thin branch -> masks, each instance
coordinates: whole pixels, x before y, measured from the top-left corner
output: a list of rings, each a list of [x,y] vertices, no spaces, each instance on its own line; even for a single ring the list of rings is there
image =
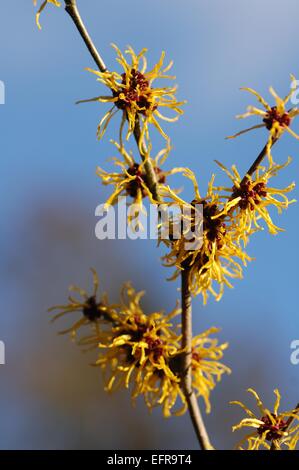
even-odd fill
[[[272,137],[269,144],[269,142],[267,142],[267,143],[262,150],[247,172],[242,181],[243,183],[245,180],[247,175],[252,176],[253,174],[256,170],[267,154],[268,149],[268,147],[270,151],[271,149],[278,141],[280,137],[280,136],[276,137]],[[289,108],[287,112],[289,113],[291,112],[293,108]]]
[[[89,51],[95,62],[101,72],[105,72],[107,70],[104,62],[96,48],[84,24],[78,9],[76,0],[65,0],[65,9],[72,19],[78,30]]]
[[[152,195],[154,200],[158,202],[162,202],[162,199],[159,194],[157,178],[152,164],[150,159],[145,157],[147,153],[147,150],[142,142],[142,151],[140,154],[143,161],[144,159],[144,166],[146,173],[147,184]],[[135,121],[134,135],[137,145],[139,146],[140,139],[141,133],[140,125],[140,121],[138,116],[136,116]]]
[[[269,146],[271,150],[271,148],[272,148],[279,139],[279,138],[275,137],[277,138],[272,138],[270,144],[268,143],[266,144],[249,169],[243,179],[242,182],[244,182],[247,176],[252,176],[253,174],[264,159],[266,157]]]
[[[214,450],[210,442],[203,420],[196,397],[193,390],[192,383],[192,334],[192,309],[191,296],[189,286],[189,269],[185,268],[182,272],[181,276],[182,286],[181,284],[182,306],[182,347],[185,351],[183,357],[183,373],[182,378],[184,391],[187,402],[190,415],[193,425],[195,431],[202,450]]]
[[[243,177],[240,183],[241,186],[248,178],[248,176],[252,176],[262,162],[266,156],[270,148],[270,150],[276,144],[279,139],[279,137],[275,137],[277,138],[272,138],[270,143],[270,145],[268,141],[266,145],[265,145],[249,169]],[[225,213],[218,218],[220,218],[224,219],[227,214]],[[233,206],[228,212],[228,214],[234,210]],[[233,192],[231,198],[232,199],[233,197]]]

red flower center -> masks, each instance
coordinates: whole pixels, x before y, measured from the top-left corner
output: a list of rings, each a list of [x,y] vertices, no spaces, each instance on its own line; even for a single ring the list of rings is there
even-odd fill
[[[281,418],[276,417],[273,413],[272,416],[275,420],[275,424],[273,424],[269,416],[267,415],[262,417],[261,420],[264,424],[259,427],[257,431],[259,435],[261,435],[267,431],[266,439],[269,441],[275,440],[281,438],[281,432],[285,430],[287,425],[287,421],[286,421]]]
[[[291,123],[291,118],[289,114],[290,113],[285,112],[283,113],[279,113],[276,106],[271,108],[271,111],[268,112],[266,116],[263,120],[268,130],[271,130],[275,122],[279,123],[280,127],[288,127]]]
[[[150,337],[146,337],[145,340],[148,345],[148,350],[151,352],[153,352],[154,358],[156,361],[162,356],[163,352],[163,344],[164,344],[162,340],[157,338],[158,339],[154,339]]]
[[[226,226],[221,217],[213,219],[213,217],[217,215],[218,209],[217,204],[209,204],[205,201],[203,201],[203,229],[206,233],[206,235],[209,241],[212,242],[217,241],[217,248],[221,248],[223,241],[223,237],[226,232]]]
[[[266,197],[267,195],[267,189],[265,183],[261,182],[257,183],[252,183],[248,177],[243,181],[242,181],[239,188],[234,185],[233,190],[232,199],[240,197],[241,198],[238,204],[239,208],[243,210],[249,209],[253,211],[256,203],[257,206],[261,202],[261,198]]]

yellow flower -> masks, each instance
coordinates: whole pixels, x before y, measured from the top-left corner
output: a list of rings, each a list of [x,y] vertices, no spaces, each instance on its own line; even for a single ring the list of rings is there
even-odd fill
[[[164,417],[168,417],[172,415],[180,416],[186,412],[187,406],[181,383],[181,376],[182,372],[181,363],[184,351],[175,344],[177,351],[169,359],[169,366],[172,374],[157,373],[150,367],[144,378],[135,387],[135,395],[144,394],[145,402],[150,409],[158,405],[162,405]],[[220,330],[216,328],[210,328],[210,329],[192,339],[192,386],[197,397],[202,397],[206,405],[206,413],[211,412],[210,393],[221,379],[223,373],[230,373],[230,369],[219,362],[223,355],[223,351],[227,348],[228,344],[218,345],[218,340],[209,336]]]
[[[211,412],[210,394],[220,380],[223,374],[231,372],[229,368],[221,363],[220,360],[223,356],[223,351],[227,348],[228,344],[218,345],[218,340],[214,338],[210,338],[210,335],[219,331],[219,329],[213,327],[192,339],[192,384],[196,397],[202,397],[205,403],[207,413]],[[162,404],[164,416],[167,417],[174,415],[179,416],[185,413],[187,409],[187,405],[181,384],[181,360],[184,353],[183,349],[178,349],[169,362],[172,372],[175,373],[175,377],[163,374],[158,375],[150,371],[140,390],[145,394],[145,401],[150,409],[156,405]]]
[[[298,414],[299,410],[299,406],[295,409],[283,413],[278,411],[279,409],[281,397],[279,392],[276,388],[274,392],[276,399],[273,412],[266,408],[257,393],[252,389],[247,390],[255,397],[260,414],[257,416],[242,403],[236,400],[230,403],[239,405],[245,412],[248,417],[243,419],[238,425],[233,426],[233,431],[240,429],[244,427],[254,428],[254,431],[246,436],[238,443],[237,447],[243,450],[242,446],[245,442],[247,445],[247,450],[271,449],[276,450],[284,449],[289,450],[295,450],[299,437],[299,426],[298,422],[299,418]]]
[[[189,249],[190,237],[190,215],[186,216],[186,225],[188,229],[178,238],[166,243],[170,248],[170,252],[163,257],[165,266],[173,266],[177,268],[171,279],[175,279],[183,269],[188,269],[190,288],[193,295],[202,294],[205,304],[210,292],[218,302],[221,299],[225,286],[232,288],[229,278],[242,278],[242,267],[240,262],[244,264],[250,259],[233,237],[234,233],[227,224],[225,218],[214,218],[223,208],[223,203],[219,194],[214,189],[214,175],[211,180],[205,198],[201,197],[195,176],[192,171],[187,169],[183,175],[192,180],[194,187],[195,197],[191,204],[187,203],[180,198],[168,187],[161,193],[176,203],[181,205],[184,219],[185,208],[189,209],[186,214],[191,213],[191,228],[195,226],[192,220],[192,211],[196,211],[197,204],[202,206],[202,217],[201,230],[191,231],[191,236],[195,238],[194,249]]]
[[[149,369],[148,373],[144,377],[143,381],[139,381],[140,386],[140,391],[136,387],[136,391],[143,394],[145,402],[149,410],[151,410],[155,407],[160,406],[162,407],[163,415],[166,419],[172,416],[182,416],[187,410],[187,404],[185,396],[181,386],[179,377],[173,374],[157,373],[157,371]]]
[[[107,294],[103,293],[99,299],[98,296],[99,280],[96,271],[92,268],[93,278],[93,290],[92,294],[88,294],[85,290],[75,286],[70,286],[70,291],[77,293],[80,298],[78,299],[71,295],[68,298],[69,302],[65,305],[60,305],[54,306],[49,309],[50,312],[57,310],[60,311],[53,317],[52,322],[70,313],[80,313],[80,317],[68,328],[60,332],[60,334],[70,333],[73,338],[75,338],[79,329],[85,326],[91,326],[98,338],[103,342],[108,341],[109,335],[108,325],[114,324],[117,318],[117,305],[109,304]]]
[[[105,294],[98,300],[97,295],[99,281],[96,273],[93,269],[94,281],[94,289],[91,295],[76,286],[71,288],[80,294],[81,299],[77,300],[70,296],[68,304],[54,307],[50,310],[60,310],[53,320],[57,319],[71,312],[81,312],[81,318],[60,334],[69,333],[74,337],[77,333],[78,329],[84,326],[92,327],[90,331],[78,340],[78,344],[88,349],[97,349],[99,354],[95,364],[102,369],[106,391],[112,392],[122,387],[130,389],[133,402],[141,395],[145,402],[150,411],[153,407],[161,406],[165,417],[183,414],[187,409],[187,404],[181,383],[183,370],[182,365],[182,359],[185,352],[181,347],[180,324],[174,325],[173,319],[179,315],[181,311],[177,306],[167,316],[163,310],[146,315],[140,303],[145,291],[137,292],[129,282],[122,287],[120,303],[113,305],[109,303]],[[207,413],[210,411],[210,393],[225,372],[231,372],[228,368],[219,362],[228,344],[218,345],[218,341],[210,336],[219,330],[212,328],[192,339],[192,375],[194,391],[198,397],[202,396],[206,404]]]
[[[120,110],[123,112],[120,134],[121,136],[126,120],[128,120],[128,126],[127,139],[134,132],[136,119],[141,118],[142,126],[139,144],[141,150],[146,136],[148,140],[148,128],[149,124],[153,124],[167,141],[169,139],[158,122],[157,118],[171,122],[176,121],[183,112],[180,107],[185,102],[178,102],[175,97],[176,87],[153,88],[153,83],[155,79],[174,79],[175,77],[166,74],[172,66],[172,61],[168,66],[164,67],[163,65],[165,53],[163,52],[159,61],[150,71],[147,72],[146,49],[142,49],[140,53],[136,54],[132,48],[128,47],[125,53],[131,57],[131,63],[128,62],[118,47],[112,44],[117,53],[117,61],[124,68],[124,73],[110,72],[109,71],[101,72],[96,70],[86,69],[98,77],[97,80],[107,86],[112,94],[107,96],[100,96],[87,100],[82,100],[78,103],[95,101],[107,103],[112,103],[112,107],[104,116],[101,120],[98,126],[98,139],[102,138],[112,117]],[[164,108],[171,109],[177,115],[173,117],[165,117],[160,110]]]
[[[36,15],[36,22],[39,29],[41,29],[41,26],[39,21],[40,15],[44,9],[47,5],[49,3],[50,3],[56,6],[56,7],[60,7],[61,5],[61,3],[57,0],[46,0],[44,1],[43,1]],[[34,6],[36,6],[37,2],[37,0],[33,0]]]
[[[96,364],[102,368],[107,391],[114,391],[123,386],[127,388],[132,387],[132,399],[134,400],[142,394],[149,409],[158,404],[163,406],[165,415],[173,405],[170,396],[179,394],[183,396],[182,392],[177,390],[175,394],[172,385],[176,389],[180,380],[170,368],[170,360],[177,352],[179,348],[179,337],[173,327],[171,319],[179,314],[180,310],[176,307],[168,316],[161,312],[156,312],[145,315],[139,303],[144,292],[137,293],[129,283],[124,286],[117,324],[113,328],[113,337],[110,345],[100,343],[95,336],[93,340],[99,342],[100,353]]]
[[[270,152],[273,141],[277,139],[286,131],[298,140],[299,136],[290,128],[293,118],[299,114],[299,109],[295,108],[287,110],[286,106],[297,88],[297,82],[294,76],[291,74],[291,90],[285,98],[280,98],[272,87],[269,88],[270,93],[275,100],[275,105],[271,107],[259,93],[250,88],[240,88],[253,94],[265,109],[265,110],[260,109],[253,106],[249,106],[246,113],[237,116],[237,118],[244,118],[256,115],[262,118],[263,123],[262,123],[241,131],[234,135],[227,138],[234,138],[255,129],[265,127],[269,132],[269,136],[267,146],[267,154],[271,163],[272,159]]]
[[[98,166],[96,173],[101,179],[104,186],[113,186],[113,191],[105,203],[107,205],[113,205],[118,203],[120,197],[130,197],[128,216],[128,221],[132,228],[136,229],[141,226],[139,217],[144,211],[143,201],[147,196],[152,204],[157,204],[152,195],[147,183],[147,174],[144,166],[144,162],[138,163],[134,160],[132,153],[127,152],[124,147],[114,141],[111,141],[116,147],[123,159],[113,158],[114,165],[118,167],[121,171],[109,172]],[[180,168],[174,168],[168,171],[162,170],[161,166],[167,157],[170,147],[160,151],[155,158],[151,158],[148,154],[147,161],[151,160],[152,166],[155,173],[159,188],[164,185],[168,176],[184,170]]]
[[[150,411],[153,407],[161,406],[165,417],[182,415],[187,409],[187,404],[181,384],[181,360],[184,353],[180,346],[180,338],[172,324],[172,318],[179,314],[180,310],[176,308],[166,317],[162,311],[145,316],[139,304],[142,293],[137,294],[130,284],[126,284],[124,292],[128,299],[122,302],[119,324],[112,329],[114,337],[110,345],[104,344],[99,344],[100,349],[105,349],[105,353],[100,353],[97,363],[103,370],[107,391],[114,391],[122,387],[131,388],[131,394],[133,401],[139,396],[143,396],[146,404]],[[225,372],[231,372],[228,368],[219,362],[228,344],[218,345],[218,340],[208,337],[219,330],[213,327],[193,339],[192,366],[192,377],[194,390],[198,397],[202,396],[206,404],[207,413],[211,410],[210,399],[210,393]]]
[[[289,186],[283,189],[274,188],[267,185],[272,177],[276,176],[279,171],[289,165],[291,158],[283,165],[272,164],[267,168],[259,166],[252,177],[248,175],[242,179],[235,165],[233,166],[231,171],[217,161],[218,165],[222,168],[232,181],[233,187],[228,188],[220,187],[214,189],[226,191],[230,194],[225,196],[228,200],[223,210],[216,216],[220,218],[229,213],[234,222],[237,240],[242,240],[246,243],[250,234],[257,230],[261,230],[262,228],[259,222],[263,219],[272,235],[284,230],[274,224],[269,213],[269,207],[276,207],[279,214],[296,200],[289,200],[286,194],[294,189],[295,183],[290,184]]]
[[[197,397],[202,396],[206,405],[206,411],[208,414],[211,410],[210,397],[210,392],[216,387],[216,382],[220,381],[224,373],[230,373],[231,371],[228,367],[219,362],[223,355],[223,351],[228,347],[228,343],[218,345],[218,340],[215,338],[210,338],[210,335],[221,331],[217,328],[213,327],[203,333],[193,338],[192,343],[192,383]]]
[[[146,174],[143,162],[137,163],[134,159],[131,153],[128,153],[123,146],[114,141],[113,142],[123,159],[113,158],[114,165],[120,168],[121,172],[108,172],[97,166],[97,175],[101,178],[102,182],[105,186],[114,186],[114,190],[112,194],[105,203],[108,205],[112,205],[117,203],[119,197],[123,195],[128,196],[133,199],[133,203],[142,206],[142,200],[148,196],[153,204],[157,201],[153,200],[152,195],[148,187]],[[151,159],[152,163],[157,179],[158,184],[164,184],[167,175],[171,174],[171,171],[165,173],[159,166],[159,159],[163,156],[164,158],[167,151],[166,149],[160,152],[155,159]]]

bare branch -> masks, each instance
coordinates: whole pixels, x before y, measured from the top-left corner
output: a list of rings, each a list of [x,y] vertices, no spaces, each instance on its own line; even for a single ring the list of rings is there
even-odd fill
[[[98,67],[101,72],[106,72],[106,67],[104,62],[96,48],[84,24],[78,9],[76,0],[65,0],[65,9],[72,19],[77,28],[89,51],[94,60]]]
[[[189,286],[189,269],[185,268],[182,272],[181,277],[182,283],[181,287],[182,305],[182,347],[185,351],[183,357],[183,365],[182,378],[184,391],[187,402],[190,415],[196,434],[202,450],[214,450],[210,442],[203,420],[196,397],[193,390],[192,383],[192,367],[191,369],[192,361],[192,307],[191,296]]]

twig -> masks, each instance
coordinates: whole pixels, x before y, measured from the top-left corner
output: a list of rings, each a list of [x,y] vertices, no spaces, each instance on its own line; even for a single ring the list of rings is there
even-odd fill
[[[249,169],[243,179],[241,183],[242,184],[248,176],[252,176],[267,154],[268,148],[270,148],[271,149],[276,143],[279,139],[277,136],[276,138],[272,138],[270,144],[268,143],[266,144]]]
[[[76,0],[65,0],[65,9],[72,19],[89,51],[95,62],[101,72],[105,72],[107,70],[104,62],[96,48],[84,24],[78,9]]]
[[[142,150],[140,154],[143,161],[144,159],[144,167],[146,172],[147,184],[152,195],[154,200],[158,202],[162,202],[162,199],[159,194],[158,185],[156,175],[152,164],[150,159],[146,158],[147,150],[142,142],[141,146]],[[140,139],[141,133],[140,125],[140,121],[138,116],[136,116],[135,121],[134,135],[137,145],[139,146]]]
[[[193,390],[192,383],[192,309],[191,296],[189,286],[189,270],[187,267],[182,271],[181,278],[182,283],[181,285],[182,307],[182,347],[185,351],[183,357],[183,373],[182,378],[184,391],[191,419],[199,442],[202,450],[214,450],[210,442],[203,420],[196,397]]]
[[[280,137],[276,137],[271,139],[270,144],[268,141],[267,143],[257,157],[246,173],[243,177],[240,183],[240,185],[241,185],[246,182],[249,176],[252,176],[266,156],[270,148],[270,150],[276,144]],[[226,215],[233,211],[234,210],[233,206],[227,213],[223,213],[219,218],[220,218],[224,219]],[[231,198],[230,200],[233,199],[233,192]]]
[[[272,137],[269,143],[268,141],[267,143],[262,150],[244,177],[242,181],[243,182],[244,182],[247,176],[252,176],[252,175],[256,170],[267,154],[268,149],[268,147],[270,151],[271,149],[278,141],[280,137],[280,135],[277,137]],[[291,112],[293,108],[289,108],[287,112],[289,113]]]

